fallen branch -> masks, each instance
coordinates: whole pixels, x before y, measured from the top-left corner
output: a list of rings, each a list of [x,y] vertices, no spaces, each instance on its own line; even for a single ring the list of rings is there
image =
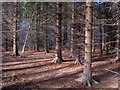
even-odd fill
[[[109,71],[115,74],[120,75],[119,73],[108,69],[104,69],[104,70]]]

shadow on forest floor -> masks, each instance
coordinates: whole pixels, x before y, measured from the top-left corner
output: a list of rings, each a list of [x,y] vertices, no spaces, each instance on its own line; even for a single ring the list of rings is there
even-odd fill
[[[4,69],[3,67],[3,72],[5,73],[9,73],[7,74],[10,75],[2,79],[6,79],[5,81],[9,78],[17,77],[20,78],[25,78],[25,79],[24,81],[20,81],[16,83],[11,84],[7,84],[1,89],[4,90],[32,90],[32,88],[35,88],[35,90],[42,90],[39,88],[44,88],[48,87],[53,88],[58,86],[59,87],[65,87],[80,88],[84,87],[79,83],[74,81],[74,79],[78,78],[78,74],[81,74],[83,70],[83,68],[79,68],[84,66],[75,65],[73,61],[75,61],[76,60],[65,59],[65,61],[61,64],[56,64],[49,62],[51,60],[40,61],[43,59],[39,58],[37,58],[34,60],[28,59],[28,62],[22,62],[26,60],[24,59],[18,63],[17,64],[17,60],[16,63],[15,63],[11,61],[10,60],[11,64],[9,63],[5,65],[3,65],[9,69]],[[110,79],[114,74],[108,71],[104,71],[104,68],[107,68],[112,67],[112,61],[108,58],[110,57],[106,55],[102,57],[93,58],[92,63],[93,61],[93,64],[92,69],[94,74],[96,70],[98,74],[95,74],[94,77],[97,80],[101,83],[109,78]],[[38,76],[43,75],[47,73],[48,75],[48,77],[45,76],[44,78],[34,78],[36,77],[40,77]],[[112,70],[117,72],[120,68],[120,67],[114,67],[116,68],[112,68]],[[26,64],[26,66],[22,67],[18,67],[19,65],[23,65],[21,64]],[[31,66],[28,65],[33,63],[39,63]],[[24,73],[23,73],[25,70],[29,70],[27,69],[31,70]],[[43,67],[49,69],[45,69],[41,71],[40,69],[43,69]],[[10,76],[14,73],[13,72],[15,73],[14,76]],[[12,68],[8,68],[12,66],[13,66]],[[100,72],[101,71],[100,75],[98,72]],[[14,68],[14,66],[18,66],[16,67]],[[38,70],[40,71],[36,71],[36,69]],[[18,73],[18,72],[22,72],[22,73]],[[60,75],[57,73],[61,73]],[[32,78],[30,80],[28,78]],[[57,76],[54,75],[57,74]],[[10,82],[12,81],[7,81]],[[45,57],[44,59],[46,59]],[[54,69],[53,67],[54,65]],[[20,80],[19,78],[18,80]],[[15,82],[14,80],[13,82]],[[49,88],[48,90],[50,90]],[[102,61],[104,62],[101,62]],[[72,71],[69,71],[70,70]],[[25,89],[26,88],[28,89]]]

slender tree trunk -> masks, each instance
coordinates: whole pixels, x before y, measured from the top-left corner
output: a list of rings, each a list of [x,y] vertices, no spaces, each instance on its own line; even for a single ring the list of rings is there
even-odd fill
[[[36,6],[35,17],[34,17],[34,21],[35,21],[35,31],[36,31],[36,43],[35,43],[35,51],[37,51],[38,52],[39,51],[39,34],[38,34],[38,28],[37,27],[38,26],[37,13],[39,12],[37,11],[37,6]],[[37,5],[37,4],[36,4]]]
[[[109,43],[110,41],[109,36],[111,35],[107,34],[108,36],[107,37],[106,48],[106,54],[110,53],[109,52]]]
[[[14,14],[14,19],[13,32],[14,30],[13,35],[13,55],[18,56],[19,55],[18,51],[17,42],[17,2],[13,2],[15,3],[15,6],[14,11],[15,9]]]
[[[120,60],[120,32],[118,28],[117,33],[117,50],[116,61],[119,60]]]
[[[26,35],[22,49],[21,53],[24,53],[27,42],[29,34],[31,28],[32,22],[34,16],[34,12],[33,11],[32,18],[30,18],[30,20],[29,24],[30,24]]]
[[[48,22],[46,21],[45,25],[46,23],[45,34],[45,48],[44,46],[45,53],[49,53],[48,42],[48,27],[47,29],[48,25]],[[48,17],[48,14],[46,14],[46,19],[47,21]],[[48,5],[48,3],[46,3],[47,5],[46,5],[47,9],[49,8],[47,7]]]
[[[95,54],[95,30],[93,30],[92,36],[93,34],[92,46],[92,53]]]
[[[91,86],[92,84],[92,82],[98,83],[93,79],[92,78],[92,72],[91,67],[92,53],[92,2],[86,2],[86,7],[87,5],[86,12],[86,17],[85,21],[86,19],[85,24],[86,22],[85,29],[85,57],[84,68],[83,72],[82,79],[81,78],[77,79],[76,80],[76,81],[80,81],[84,84],[82,85],[86,85]],[[80,79],[82,80],[79,80]]]
[[[48,32],[47,23],[46,21],[46,25],[45,36],[45,46],[44,47],[45,53],[49,53],[48,44]]]
[[[63,61],[62,56],[61,43],[61,15],[62,13],[61,12],[62,6],[60,2],[57,2],[57,10],[56,23],[56,56],[54,60],[51,62],[57,63],[61,63]]]
[[[100,55],[103,55],[103,51],[102,44],[102,28],[101,21],[101,17],[100,19]]]
[[[118,24],[117,35],[117,52],[116,61],[120,61],[120,15],[119,17],[120,13],[120,9],[119,4],[118,2],[118,11],[117,9],[118,13],[117,24]]]
[[[73,55],[74,49],[74,38],[73,40],[74,32],[74,26],[73,28],[74,22],[74,3],[73,1],[72,10],[72,21],[71,34],[71,50],[70,57],[74,57],[74,53]]]
[[[93,26],[94,30],[92,32],[92,53],[95,54],[96,50],[95,52],[96,47],[94,46],[96,46],[95,41],[95,32],[96,34],[95,29],[95,22],[96,24],[95,19],[93,19]]]
[[[7,45],[8,41],[7,36],[5,39],[5,48],[7,52],[8,50],[8,43]]]
[[[22,52],[20,53],[24,53],[26,44],[27,44],[28,35],[29,31],[28,31],[25,38],[24,45],[23,44]]]
[[[105,35],[104,28],[104,24],[103,24],[102,29],[102,49],[104,52],[105,48]],[[103,21],[102,21],[102,23],[105,23]]]

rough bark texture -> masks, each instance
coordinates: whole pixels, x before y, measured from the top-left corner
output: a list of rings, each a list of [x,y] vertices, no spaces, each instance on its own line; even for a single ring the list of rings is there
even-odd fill
[[[95,31],[93,30],[92,36],[93,34],[92,38],[93,36],[92,41],[92,53],[95,54]]]
[[[48,32],[47,25],[46,23],[46,27],[45,36],[45,45],[44,50],[45,48],[45,53],[49,53],[48,44]]]
[[[5,38],[5,50],[8,51],[8,40],[9,39]]]
[[[55,60],[54,58],[52,62],[57,63],[61,63],[63,61],[62,56],[61,43],[61,13],[62,15],[61,10],[62,6],[60,2],[57,2],[57,9],[56,22],[56,55]]]
[[[120,18],[119,13],[120,15],[120,11],[119,2],[118,4],[118,9],[117,7],[118,11],[117,9],[118,13],[118,16],[117,21],[118,25],[117,34],[117,52],[116,61],[120,60]]]
[[[14,14],[14,18],[13,31],[14,31],[13,34],[13,55],[18,56],[19,55],[18,51],[17,42],[17,2],[15,2],[15,6],[14,11],[15,9]]]
[[[85,34],[85,57],[84,68],[82,77],[82,81],[84,85],[92,86],[91,85],[92,77],[91,64],[92,54],[91,56],[92,51],[91,53],[92,49],[92,3],[91,2],[87,2],[86,5],[87,6],[86,11],[86,19]]]
[[[85,11],[84,9],[83,11],[81,7],[78,8],[80,9],[76,9],[79,7],[75,4],[74,5],[74,9],[73,7],[74,11],[73,9],[74,13],[72,17],[73,19],[72,28],[72,32],[71,30],[72,34],[71,32],[72,36],[71,40],[72,39],[71,41],[72,45],[71,52],[72,52],[70,56],[74,57],[75,59],[75,64],[79,65],[83,64],[82,61],[84,56],[83,52],[84,54],[84,37],[85,39],[84,34],[84,28],[83,30],[84,23],[83,25],[84,21],[83,18],[85,17],[83,16],[79,16],[77,13],[81,10],[82,13],[86,12]]]
[[[104,28],[104,24],[102,27],[102,49],[104,52],[105,48],[105,35]],[[105,23],[103,22],[102,22],[103,24]]]
[[[95,83],[99,83],[97,82],[93,79],[92,78],[91,64],[92,54],[92,2],[87,2],[86,5],[87,6],[86,11],[86,19],[85,24],[86,22],[85,29],[85,57],[84,68],[82,76],[82,78],[83,79],[79,80],[81,78],[77,79],[76,80],[76,81],[80,81],[84,84],[82,85],[86,85],[91,86],[93,82]]]
[[[101,20],[100,20],[100,55],[103,55],[103,48],[102,48],[102,25],[101,25]],[[101,19],[101,18],[100,18]]]
[[[48,32],[47,23],[48,25],[47,21],[46,21],[46,25],[45,36],[45,48],[44,46],[45,53],[49,53],[48,44]],[[48,17],[48,13],[46,16],[46,20],[49,18]]]
[[[73,50],[74,52],[74,44],[73,46],[74,42],[73,36],[74,34],[74,30],[73,26],[74,22],[74,4],[73,2],[72,9],[72,21],[71,34],[71,52],[70,57],[74,57]]]

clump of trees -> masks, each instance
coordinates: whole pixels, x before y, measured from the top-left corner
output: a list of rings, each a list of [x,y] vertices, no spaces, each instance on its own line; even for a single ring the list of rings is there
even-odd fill
[[[52,61],[52,62],[61,64],[64,61],[62,57],[62,50],[66,49],[71,51],[70,57],[71,57],[75,59],[75,64],[80,65],[84,65],[84,68],[82,78],[75,79],[77,80],[75,81],[80,81],[85,85],[91,86],[93,82],[94,83],[99,83],[93,79],[92,76],[91,63],[92,65],[92,53],[96,53],[95,50],[98,49],[100,50],[100,56],[104,55],[103,51],[106,51],[106,54],[112,54],[116,53],[115,60],[120,60],[120,19],[119,21],[120,17],[119,15],[120,11],[120,2],[104,2],[98,4],[90,2],[78,2],[66,3],[58,2],[54,3],[42,2],[3,2],[2,7],[3,5],[3,23],[2,21],[3,28],[2,32],[3,40],[3,51],[9,51],[9,50],[13,51],[13,55],[17,56],[24,52],[26,50],[43,51],[48,54],[51,50],[55,49],[56,51],[55,57]],[[108,11],[110,11],[111,9],[112,13]]]

